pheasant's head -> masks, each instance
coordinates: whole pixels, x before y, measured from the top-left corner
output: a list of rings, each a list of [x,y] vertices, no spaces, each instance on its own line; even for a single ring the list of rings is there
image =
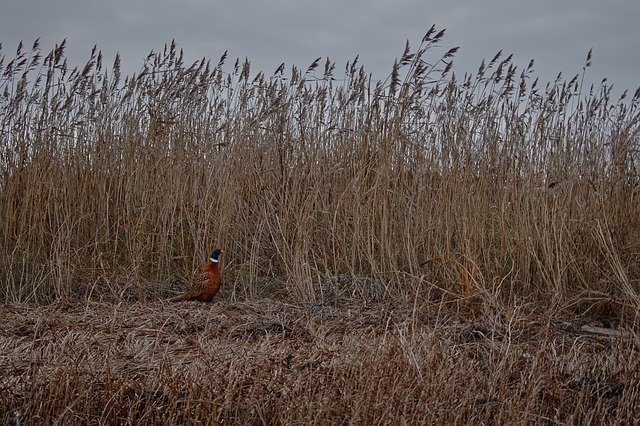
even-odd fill
[[[222,252],[222,250],[220,249],[216,249],[211,253],[210,260],[211,262],[218,263],[219,261],[219,256]]]

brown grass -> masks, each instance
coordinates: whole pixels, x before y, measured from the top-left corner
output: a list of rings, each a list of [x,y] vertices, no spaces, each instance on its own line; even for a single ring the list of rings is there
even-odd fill
[[[355,423],[362,424],[547,423],[610,424],[631,422],[640,415],[640,339],[630,334],[601,335],[582,331],[579,323],[560,318],[546,319],[525,311],[511,317],[496,315],[492,324],[485,321],[470,322],[434,306],[416,311],[387,305],[342,304],[338,306],[292,305],[266,299],[255,302],[202,304],[126,303],[53,304],[39,307],[24,304],[4,306],[0,312],[0,372],[0,418],[5,424],[60,423],[151,423],[174,424],[218,423],[271,423],[300,424]]]
[[[590,51],[582,75],[541,85],[534,75],[533,62],[522,71],[500,53],[463,78],[451,74],[451,58],[458,48],[441,49],[443,32],[431,27],[416,50],[408,45],[386,81],[373,81],[355,59],[340,73],[333,62],[316,60],[305,70],[280,68],[272,75],[252,72],[250,62],[201,61],[187,67],[174,43],[148,55],[140,74],[122,77],[118,58],[110,69],[95,48],[84,68],[69,69],[62,42],[44,58],[37,40],[29,51],[20,45],[12,58],[0,52],[0,296],[8,328],[3,328],[4,418],[8,421],[112,421],[184,423],[197,420],[312,422],[543,422],[628,421],[637,417],[637,334],[640,328],[640,183],[640,91],[612,100],[612,86],[584,87]],[[222,305],[168,307],[157,301],[181,292],[214,246],[224,248]],[[577,325],[560,330],[553,321],[559,318],[591,323],[608,332],[583,337]]]
[[[315,301],[317,283],[337,275],[367,276],[386,281],[385,296],[403,295],[412,300],[414,293],[435,286],[456,294],[469,292],[460,271],[475,265],[474,289],[510,304],[522,298],[573,307],[585,300],[608,304],[635,316],[639,303],[640,252],[638,171],[639,95],[612,102],[608,86],[586,90],[578,77],[539,86],[531,66],[521,72],[499,54],[476,72],[459,81],[446,66],[454,49],[443,53],[437,47],[443,34],[430,31],[414,53],[408,46],[387,81],[375,82],[353,61],[340,76],[328,60],[322,70],[317,60],[306,70],[250,75],[250,63],[237,63],[227,73],[224,56],[215,67],[204,60],[186,68],[175,45],[149,55],[140,74],[121,79],[119,61],[106,70],[97,50],[83,69],[68,70],[64,57],[64,42],[43,59],[37,41],[30,52],[20,48],[13,61],[2,56],[0,93],[4,93],[1,110],[0,267],[2,299],[18,301],[46,301],[69,296],[74,287],[104,286],[141,297],[158,297],[173,281],[187,282],[214,245],[225,247],[226,277],[233,282],[236,297],[253,297],[262,294],[266,281],[284,276],[286,292],[301,300]]]

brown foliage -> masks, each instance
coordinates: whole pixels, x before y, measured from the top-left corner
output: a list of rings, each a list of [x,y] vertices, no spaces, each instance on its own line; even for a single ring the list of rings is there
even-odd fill
[[[443,306],[427,305],[417,310],[385,304],[367,307],[361,303],[336,306],[294,305],[264,299],[256,302],[200,304],[195,301],[179,305],[167,303],[58,303],[39,307],[24,304],[4,305],[0,311],[0,418],[4,424],[60,423],[65,424],[107,423],[156,424],[266,423],[273,424],[349,423],[372,424],[536,423],[625,424],[640,416],[638,335],[585,326],[559,318],[549,320],[526,308],[510,316],[495,312],[491,320],[466,321]]]
[[[532,78],[533,62],[521,72],[499,52],[489,64],[458,82],[448,60],[455,48],[437,55],[444,32],[431,29],[414,53],[408,43],[388,81],[374,82],[355,60],[338,76],[333,63],[316,60],[304,73],[294,66],[287,77],[282,66],[270,77],[261,72],[252,77],[248,60],[225,71],[226,52],[215,67],[203,60],[187,67],[174,43],[148,55],[141,73],[121,79],[119,58],[109,70],[96,49],[83,69],[68,69],[62,43],[43,59],[37,41],[30,52],[20,47],[15,58],[0,60],[0,171],[3,180],[0,189],[0,296],[7,301],[46,301],[70,295],[79,285],[85,294],[100,286],[136,298],[159,297],[175,281],[187,282],[213,244],[226,248],[226,268],[237,298],[263,294],[263,284],[274,277],[285,277],[286,293],[302,300],[315,300],[317,284],[343,274],[385,281],[384,295],[412,298],[417,286],[465,294],[472,290],[508,304],[522,298],[573,307],[582,300],[612,303],[633,316],[639,307],[640,249],[638,172],[639,132],[638,97],[610,100],[611,86],[583,88],[583,78],[559,79],[543,88]]]

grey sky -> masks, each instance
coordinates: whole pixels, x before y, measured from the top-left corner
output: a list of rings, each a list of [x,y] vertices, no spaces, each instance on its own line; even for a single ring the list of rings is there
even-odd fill
[[[378,79],[387,75],[395,58],[401,55],[406,38],[415,47],[431,24],[448,29],[443,43],[446,47],[461,46],[454,62],[456,72],[475,71],[483,58],[489,59],[500,49],[513,54],[516,65],[525,66],[532,57],[536,62],[536,73],[544,81],[553,80],[558,72],[571,76],[581,71],[588,49],[594,47],[593,64],[588,75],[590,81],[598,82],[605,77],[619,89],[626,88],[633,92],[640,84],[640,0],[472,0],[450,1],[388,0],[330,0],[324,1],[290,0],[178,1],[156,0],[72,1],[0,0],[0,40],[3,44],[3,53],[11,56],[20,39],[28,45],[39,36],[43,49],[48,51],[56,43],[67,37],[69,59],[75,65],[80,65],[88,58],[92,45],[96,44],[110,63],[118,50],[122,54],[125,73],[140,70],[143,59],[150,50],[159,50],[174,38],[190,62],[205,56],[215,61],[228,49],[230,58],[248,57],[252,64],[252,72],[263,70],[270,75],[281,62],[306,68],[316,57],[329,57],[338,63],[337,69],[341,72],[346,62],[359,54],[361,64]]]

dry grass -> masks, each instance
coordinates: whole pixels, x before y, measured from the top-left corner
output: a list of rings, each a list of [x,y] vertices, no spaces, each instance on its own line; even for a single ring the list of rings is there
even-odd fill
[[[600,335],[581,331],[580,324],[557,318],[548,320],[531,313],[498,318],[491,324],[484,321],[471,322],[436,307],[414,311],[389,305],[348,304],[339,306],[293,305],[266,300],[256,302],[200,304],[135,303],[131,304],[88,303],[84,305],[57,303],[48,306],[6,305],[0,312],[0,396],[0,417],[4,423],[152,423],[175,424],[218,423],[274,423],[297,424],[357,423],[361,424],[548,423],[608,424],[633,422],[640,414],[640,340],[637,334]]]
[[[112,421],[185,423],[206,420],[306,422],[545,422],[629,421],[638,417],[637,347],[640,313],[640,91],[612,100],[612,86],[584,87],[590,52],[582,75],[541,85],[534,77],[533,62],[522,71],[500,53],[471,75],[453,76],[450,62],[457,49],[441,49],[443,32],[431,28],[415,51],[408,45],[385,81],[373,81],[355,59],[340,73],[332,62],[314,61],[307,70],[279,68],[273,75],[252,72],[249,61],[185,64],[175,43],[149,55],[140,74],[121,77],[119,58],[109,69],[96,49],[83,69],[68,69],[62,43],[44,57],[37,42],[9,58],[0,49],[0,297],[3,302],[3,414],[6,421]],[[222,304],[167,306],[157,302],[181,291],[214,246],[224,248]],[[597,324],[598,335],[571,325],[558,330],[560,318]]]
[[[633,316],[639,307],[640,194],[638,190],[639,94],[615,102],[608,98],[612,87],[583,88],[580,77],[539,86],[531,66],[522,72],[500,55],[461,81],[450,75],[448,61],[456,49],[439,50],[442,33],[432,30],[414,53],[408,46],[387,81],[372,82],[354,60],[341,76],[329,60],[322,69],[317,60],[306,70],[252,75],[248,61],[225,70],[225,55],[215,67],[204,60],[187,68],[174,44],[149,55],[142,73],[121,79],[119,61],[106,70],[97,51],[83,69],[68,70],[64,57],[64,42],[43,59],[37,42],[30,52],[20,48],[15,59],[0,61],[0,137],[2,185],[0,189],[0,294],[4,300],[39,302],[70,296],[74,287],[107,287],[115,293],[157,298],[174,282],[186,282],[214,245],[224,247],[227,276],[237,290],[236,297],[257,297],[272,277],[285,277],[286,292],[300,300],[315,301],[317,283],[340,274],[386,280],[385,296],[413,298],[414,293],[435,286],[453,294],[483,293],[508,305],[525,298],[585,310],[602,303]],[[472,286],[463,278],[465,270],[476,275]]]

